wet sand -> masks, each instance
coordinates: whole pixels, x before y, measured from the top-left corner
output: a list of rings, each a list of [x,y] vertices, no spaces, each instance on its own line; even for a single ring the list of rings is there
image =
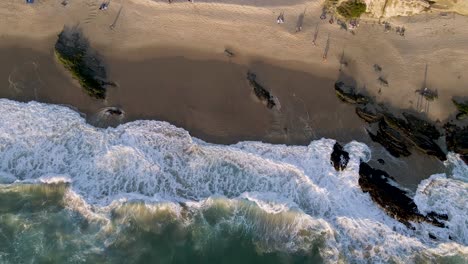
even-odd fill
[[[287,69],[259,60],[251,59],[252,63],[246,65],[238,64],[228,59],[209,59],[199,60],[184,58],[184,51],[180,51],[181,55],[142,60],[123,60],[118,57],[104,57],[109,69],[109,78],[118,84],[117,87],[109,87],[106,101],[95,100],[86,95],[75,80],[56,62],[52,49],[45,53],[16,46],[0,48],[0,97],[23,101],[35,100],[42,102],[68,105],[83,113],[89,123],[98,126],[107,126],[142,119],[166,121],[189,131],[191,135],[211,143],[228,144],[249,140],[283,144],[308,144],[312,140],[322,138],[332,138],[344,143],[354,140],[364,142],[372,147],[374,160],[380,157],[387,161],[386,165],[373,164],[388,171],[401,183],[408,188],[415,188],[419,181],[434,173],[443,171],[442,165],[438,160],[417,154],[405,159],[393,159],[382,147],[371,142],[365,131],[365,123],[356,116],[353,106],[343,103],[337,99],[333,86],[335,79],[316,76],[309,73]],[[258,82],[268,89],[279,101],[281,105],[280,109],[269,109],[256,98],[246,79],[248,69],[257,74]],[[125,118],[119,122],[103,120],[99,112],[106,107],[120,107],[125,113]],[[199,57],[210,58],[208,54],[203,55]]]

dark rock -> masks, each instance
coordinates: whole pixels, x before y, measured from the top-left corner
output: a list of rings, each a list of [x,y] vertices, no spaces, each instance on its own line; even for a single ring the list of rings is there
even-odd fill
[[[431,233],[428,234],[430,238],[435,240],[436,238],[437,240],[437,237]]]
[[[367,107],[356,107],[356,114],[367,123],[373,123],[377,122],[381,120],[382,116],[381,114],[371,110]]]
[[[371,139],[385,147],[390,154],[396,157],[404,156],[408,156],[411,154],[409,150],[413,146],[425,154],[434,156],[443,161],[446,160],[446,154],[434,140],[437,140],[441,135],[441,134],[434,125],[411,114],[407,113],[403,113],[404,119],[398,118],[388,113],[381,113],[383,117],[379,122],[379,126],[377,134],[373,134],[368,131]]]
[[[105,110],[105,112],[106,114],[111,115],[119,116],[123,114],[123,111],[118,108],[114,107],[112,107]]]
[[[456,118],[458,120],[464,120],[467,116],[467,114],[463,113],[457,113]]]
[[[368,129],[367,131],[371,139],[372,140],[382,145],[392,156],[397,157],[402,157],[400,156],[407,157],[412,153],[408,150],[409,146],[399,131],[392,129],[389,125],[388,127],[387,123],[383,120],[379,122],[379,128],[376,134],[372,134]]]
[[[465,116],[468,115],[468,101],[464,102],[459,102],[458,100],[452,99],[452,101],[456,107],[459,112],[460,117],[461,116]]]
[[[83,89],[91,96],[98,99],[104,99],[106,94],[106,85],[115,85],[114,83],[107,81],[107,72],[98,54],[91,49],[88,41],[84,36],[80,29],[76,27],[71,28],[65,27],[62,32],[58,35],[58,39],[55,45],[55,53],[58,59],[68,71],[70,71],[74,78],[78,80]]]
[[[359,185],[364,192],[368,192],[373,200],[378,204],[390,215],[403,222],[412,221],[420,217],[416,205],[410,197],[408,197],[404,191],[396,187],[389,182],[389,179],[392,179],[385,171],[374,169],[366,163],[361,163],[359,170]]]
[[[423,134],[430,138],[431,139],[437,139],[442,135],[439,131],[434,125],[427,121],[421,119],[411,114],[407,113],[403,113],[403,115],[407,121],[408,125],[407,126],[407,133]]]
[[[253,89],[255,94],[261,101],[266,103],[266,104],[269,109],[273,108],[276,104],[274,100],[274,98],[268,90],[267,90],[256,81],[256,75],[253,73],[249,71],[248,73],[247,71],[247,81],[248,79],[250,85]]]
[[[466,164],[468,165],[468,127],[461,128],[456,125],[451,123],[447,123],[444,127],[446,134],[446,141],[447,149],[456,153],[459,154]]]
[[[409,226],[409,222],[419,222],[424,221],[439,227],[445,227],[445,225],[433,216],[438,214],[432,213],[432,216],[425,216],[419,213],[418,209],[412,198],[409,197],[405,191],[397,187],[390,181],[394,179],[384,171],[371,168],[367,163],[361,162],[359,170],[359,184],[362,190],[370,195],[373,201],[377,203],[388,215]]]
[[[380,163],[378,164],[384,165],[385,163],[386,162],[382,159],[380,158],[376,160]]]
[[[336,171],[341,171],[345,169],[346,168],[349,161],[349,153],[345,151],[344,150],[342,146],[337,142],[334,145],[332,154],[331,155],[330,159]]]
[[[352,104],[366,104],[370,102],[370,99],[366,96],[363,95],[356,92],[354,87],[346,85],[342,82],[336,82],[335,85],[335,90],[338,97],[344,102],[346,102]]]

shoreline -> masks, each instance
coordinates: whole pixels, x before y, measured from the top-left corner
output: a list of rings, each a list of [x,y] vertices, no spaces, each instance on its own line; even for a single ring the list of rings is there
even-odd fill
[[[16,67],[13,77],[24,83],[24,88],[38,87],[35,89],[26,89],[19,94],[13,95],[8,83],[3,81],[0,96],[19,101],[36,101],[55,104],[64,104],[84,114],[88,122],[96,126],[104,127],[144,119],[165,121],[189,131],[191,135],[207,142],[228,145],[243,141],[260,141],[268,143],[294,145],[308,145],[311,141],[326,137],[345,143],[355,140],[365,143],[373,150],[373,160],[383,158],[386,162],[385,166],[374,161],[371,165],[391,171],[401,185],[414,189],[420,181],[430,175],[444,171],[444,166],[436,159],[416,153],[405,159],[394,159],[379,145],[371,141],[365,130],[365,123],[354,112],[354,106],[343,103],[337,98],[333,86],[335,79],[323,78],[302,72],[293,71],[263,62],[252,63],[249,67],[228,62],[192,60],[181,57],[170,57],[140,61],[127,61],[112,57],[107,57],[106,62],[109,66],[110,79],[116,82],[118,87],[108,87],[108,95],[105,101],[96,100],[89,97],[78,84],[55,59],[52,51],[46,54],[25,49],[0,49],[0,56],[4,62],[9,61],[0,65],[0,80],[7,80],[12,71]],[[248,84],[246,74],[249,69],[258,74],[258,81],[280,99],[281,111],[269,109],[256,98]],[[102,121],[102,111],[108,107],[118,107],[125,112],[125,117],[121,120]],[[38,65],[36,76],[31,59]],[[216,69],[217,75],[210,74]]]
[[[354,108],[339,101],[333,88],[335,81],[342,80],[354,83],[358,89],[380,103],[388,104],[391,110],[413,109],[418,96],[413,92],[421,85],[425,65],[429,64],[428,85],[439,88],[439,99],[430,106],[429,119],[443,121],[453,117],[456,112],[451,100],[452,96],[463,96],[465,92],[462,85],[468,76],[456,77],[458,71],[468,64],[468,53],[461,48],[464,43],[459,35],[468,30],[456,28],[468,18],[456,15],[451,19],[442,18],[435,14],[426,14],[412,17],[390,19],[397,24],[408,24],[408,34],[404,39],[393,32],[384,33],[382,25],[370,22],[364,23],[352,34],[319,19],[320,2],[285,6],[247,6],[207,3],[169,5],[164,2],[126,1],[115,30],[108,30],[109,21],[113,21],[121,5],[113,3],[108,11],[99,13],[90,22],[85,3],[72,3],[64,8],[57,3],[45,2],[27,9],[32,21],[19,23],[24,32],[5,28],[0,56],[8,55],[0,74],[1,80],[7,80],[15,66],[34,77],[25,83],[39,83],[38,88],[19,96],[0,90],[0,96],[23,101],[34,99],[43,102],[71,105],[86,114],[88,122],[103,126],[110,124],[93,121],[106,107],[122,107],[126,117],[113,124],[141,119],[153,119],[165,121],[188,130],[194,136],[213,143],[231,144],[239,141],[252,140],[281,144],[308,144],[311,140],[323,137],[332,138],[342,142],[357,140],[373,147],[379,155],[391,160],[383,148],[371,142],[365,131],[365,123],[356,116]],[[74,25],[79,22],[94,49],[101,54],[109,68],[110,78],[119,85],[115,88],[109,87],[107,99],[101,102],[87,97],[64,69],[54,61],[52,48],[57,35],[64,25]],[[383,167],[391,168],[400,182],[414,187],[421,179],[443,170],[442,162],[414,153],[401,164],[400,160],[391,161]],[[281,112],[270,111],[256,99],[248,86],[245,76],[250,69],[257,74],[260,83],[278,99],[281,105]],[[307,7],[303,32],[294,33],[295,18]],[[278,26],[273,20],[280,9],[285,9],[288,23]],[[36,77],[28,56],[38,57],[40,82]],[[5,44],[16,48],[24,60],[16,64],[11,48],[5,51]],[[40,17],[45,13],[61,13],[50,21]],[[311,43],[318,24],[319,33],[316,48]],[[224,48],[232,49],[236,56],[232,58],[225,57]],[[384,77],[389,83],[389,87],[383,87],[376,81]],[[20,13],[11,15],[7,22],[17,22]],[[436,33],[448,36],[457,36],[452,39],[435,38]],[[374,72],[373,65],[378,63],[383,69],[378,73]],[[328,61],[322,62],[324,49],[328,50]],[[24,5],[5,3],[21,9]],[[416,176],[406,176],[414,168]],[[435,52],[433,57],[426,56],[427,52]],[[423,29],[436,23],[435,28]],[[34,50],[18,48],[31,46]],[[445,21],[443,26],[436,24]]]

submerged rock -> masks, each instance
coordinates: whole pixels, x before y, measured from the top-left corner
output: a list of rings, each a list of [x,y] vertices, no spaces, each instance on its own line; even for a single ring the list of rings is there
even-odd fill
[[[341,171],[345,169],[346,168],[349,161],[349,153],[345,151],[344,150],[342,146],[337,142],[334,144],[333,151],[331,154],[330,160],[334,167],[336,171]]]
[[[456,125],[451,123],[447,123],[444,127],[446,134],[446,141],[447,149],[456,153],[460,155],[464,162],[468,165],[468,127],[462,128]]]
[[[342,82],[336,82],[335,85],[335,90],[338,97],[344,102],[346,102],[352,104],[366,104],[370,102],[370,99],[366,96],[363,95],[356,92],[354,87],[346,85]]]
[[[80,29],[76,27],[70,28],[65,27],[63,31],[58,35],[58,39],[55,45],[55,53],[58,59],[68,71],[70,71],[74,78],[78,80],[83,89],[91,96],[97,99],[104,99],[106,95],[106,85],[115,85],[114,83],[107,81],[107,72],[98,54],[91,49],[88,40],[83,35]]]
[[[369,193],[373,201],[377,203],[388,215],[409,226],[409,222],[419,222],[424,221],[439,227],[446,227],[441,221],[449,219],[446,215],[441,215],[434,212],[429,212],[426,217],[420,213],[412,198],[409,197],[405,191],[397,187],[396,183],[392,182],[394,179],[384,171],[372,168],[367,163],[361,162],[359,170],[359,185],[363,191]]]
[[[258,99],[259,99],[266,104],[269,109],[271,109],[276,106],[276,102],[275,102],[274,98],[268,90],[267,90],[256,81],[256,74],[252,73],[253,72],[247,72],[247,80],[248,80],[251,87],[253,88],[254,92]]]

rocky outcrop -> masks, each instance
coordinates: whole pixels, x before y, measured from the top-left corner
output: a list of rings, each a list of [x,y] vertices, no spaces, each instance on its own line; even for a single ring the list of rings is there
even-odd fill
[[[381,114],[374,110],[372,110],[368,107],[367,106],[363,107],[356,107],[356,114],[367,123],[373,123],[377,122],[381,120],[383,116]]]
[[[356,92],[356,90],[353,86],[347,85],[342,82],[336,82],[334,88],[335,86],[335,91],[339,99],[340,99],[345,102],[352,104],[366,104],[370,102],[370,98],[366,96]]]
[[[393,181],[394,179],[384,171],[371,168],[367,163],[361,162],[359,170],[359,184],[362,190],[370,195],[373,201],[379,205],[388,215],[409,226],[411,222],[427,222],[439,227],[445,227],[443,221],[447,220],[449,216],[430,212],[425,216],[420,213],[412,198],[409,197],[405,191],[397,187]]]
[[[410,149],[415,148],[428,155],[435,156],[441,160],[446,160],[446,155],[436,142],[442,135],[434,125],[409,113],[403,113],[404,118],[398,118],[391,114],[383,111],[371,110],[367,107],[356,107],[356,114],[361,118],[368,123],[378,123],[378,128],[376,133],[372,133],[368,128],[367,132],[372,140],[380,144],[392,155],[396,157],[405,157],[411,154]]]
[[[375,135],[370,130],[366,130],[373,141],[378,143],[384,147],[392,156],[397,157],[406,157],[412,154],[409,150],[409,145],[400,132],[391,128],[385,121],[380,121],[378,129]]]
[[[340,171],[345,170],[349,161],[349,153],[345,151],[344,151],[343,147],[337,142],[334,144],[333,151],[331,154],[330,160],[334,167],[336,171]]]
[[[444,127],[446,134],[446,141],[447,149],[456,153],[459,154],[466,164],[468,165],[468,127],[461,128],[456,125],[451,123],[447,123]]]
[[[255,94],[258,99],[265,103],[268,108],[271,109],[276,106],[276,103],[273,96],[272,97],[271,93],[256,81],[256,74],[252,73],[253,72],[247,72],[247,79]]]
[[[83,89],[92,97],[99,99],[104,99],[106,95],[106,85],[115,85],[114,83],[107,81],[107,71],[98,54],[91,49],[88,41],[84,36],[80,29],[76,27],[70,28],[66,28],[58,35],[58,39],[55,45],[55,53],[58,59],[68,71],[72,74],[74,78],[78,80]]]

